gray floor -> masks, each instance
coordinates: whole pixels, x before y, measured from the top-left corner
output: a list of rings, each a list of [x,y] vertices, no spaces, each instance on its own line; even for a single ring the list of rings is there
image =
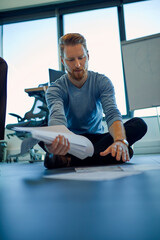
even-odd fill
[[[143,170],[140,174],[113,180],[93,181],[78,181],[51,179],[44,178],[45,175],[73,172],[76,170],[72,169],[46,170],[41,162],[31,164],[27,162],[14,163],[8,164],[0,162],[0,240],[65,240],[72,239],[101,240],[105,239],[112,240],[160,240],[160,155],[135,155],[131,161],[129,166],[141,166]]]

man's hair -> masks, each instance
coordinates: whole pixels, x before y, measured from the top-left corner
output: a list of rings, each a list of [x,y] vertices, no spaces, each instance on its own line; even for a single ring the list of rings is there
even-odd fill
[[[65,35],[61,37],[60,36],[59,43],[60,50],[60,54],[63,58],[64,54],[64,46],[68,46],[71,45],[73,46],[78,44],[82,44],[86,51],[88,52],[86,43],[86,39],[81,34],[77,33],[69,33]]]

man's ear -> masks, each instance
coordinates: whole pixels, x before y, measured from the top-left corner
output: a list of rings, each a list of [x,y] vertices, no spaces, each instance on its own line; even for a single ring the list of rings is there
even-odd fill
[[[87,51],[88,61],[89,59],[89,52]]]
[[[60,58],[61,60],[61,62],[64,66],[64,61],[62,56]]]

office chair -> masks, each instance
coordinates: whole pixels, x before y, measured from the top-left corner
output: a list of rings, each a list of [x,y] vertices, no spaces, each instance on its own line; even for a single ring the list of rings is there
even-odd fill
[[[8,113],[13,116],[17,118],[18,123],[13,124],[9,124],[5,127],[10,130],[14,127],[18,127],[20,126],[27,127],[31,127],[46,126],[48,123],[48,114],[49,114],[45,99],[45,91],[33,91],[35,90],[27,92],[29,93],[27,94],[32,97],[32,96],[35,97],[35,100],[31,110],[26,113],[25,113],[24,117],[22,117],[17,114],[13,113]],[[53,83],[54,82],[63,75],[66,73],[63,71],[58,71],[53,69],[49,69],[49,84]],[[15,131],[14,135],[16,134],[17,135],[23,139],[22,133],[16,132]],[[39,87],[48,86],[48,83],[44,83],[46,84],[41,84],[37,86]],[[36,108],[38,108],[42,111],[37,112]],[[42,120],[37,121],[37,118],[39,118]],[[38,104],[43,104],[38,106],[37,107]],[[12,135],[14,134],[10,134],[8,135]]]
[[[7,76],[8,66],[6,62],[3,58],[0,57],[0,140],[4,140],[5,124],[6,110],[7,94]]]
[[[13,124],[9,124],[5,127],[10,130],[14,127],[32,127],[47,126],[48,124],[48,120],[49,112],[46,104],[45,95],[45,91],[36,91],[32,90],[34,91],[27,91],[28,95],[35,98],[35,100],[31,110],[26,113],[25,113],[24,117],[19,116],[19,115],[14,113],[10,113],[10,115],[17,118],[17,123]],[[53,69],[49,69],[49,82],[51,83],[55,81],[62,76],[66,72],[58,71]],[[26,142],[27,134],[23,132],[14,131],[14,133],[11,133],[7,135],[9,139],[11,135],[12,136],[16,136],[15,135],[23,141],[25,140]],[[31,158],[30,162],[34,162],[38,153],[36,154],[33,148],[34,146],[30,149],[30,156]],[[18,161],[18,157],[22,155],[20,154],[11,156],[10,154],[8,162],[12,157],[16,157],[16,161]],[[41,84],[37,87],[48,87],[48,83],[44,83],[46,84]],[[40,141],[39,145],[44,151],[44,144]],[[36,109],[40,109],[39,113]]]
[[[32,108],[27,112],[26,112],[24,116],[22,118],[20,115],[13,113],[9,113],[11,116],[16,117],[17,121],[16,123],[6,125],[6,128],[10,130],[14,127],[32,127],[43,126],[47,125],[48,121],[48,110],[45,99],[45,92],[43,91],[31,91],[28,95],[35,98]],[[42,86],[42,84],[38,86],[38,87]],[[15,134],[18,134],[16,131]]]

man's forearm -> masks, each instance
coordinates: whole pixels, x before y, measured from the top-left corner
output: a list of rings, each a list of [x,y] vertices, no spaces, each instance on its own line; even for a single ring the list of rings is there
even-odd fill
[[[118,120],[119,121],[116,121],[110,126],[109,131],[111,135],[113,138],[114,142],[118,140],[125,139],[126,139],[126,136],[124,127],[122,122]]]

